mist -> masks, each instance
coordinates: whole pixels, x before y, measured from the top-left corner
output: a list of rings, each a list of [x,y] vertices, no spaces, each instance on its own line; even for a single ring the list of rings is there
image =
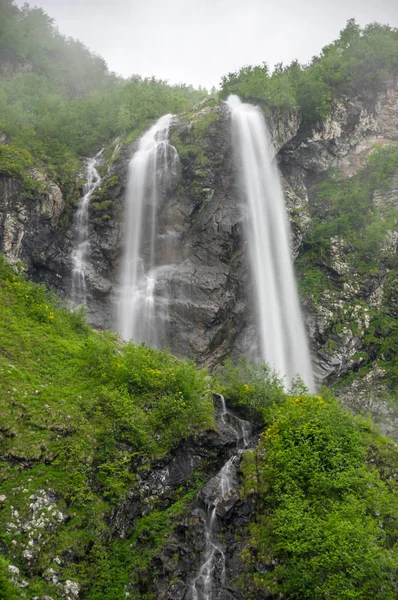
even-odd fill
[[[207,87],[218,86],[222,76],[247,64],[259,64],[265,62],[272,68],[278,62],[289,63],[293,58],[305,63],[324,46],[336,38],[348,19],[355,18],[361,26],[376,21],[398,27],[398,6],[396,0],[337,0],[333,3],[325,0],[281,0],[277,2],[268,0],[249,0],[243,4],[237,0],[173,0],[167,3],[160,0],[123,0],[107,1],[87,0],[83,3],[78,0],[41,0],[36,3],[53,18],[61,33],[78,38],[92,50],[105,58],[110,69],[126,77],[135,74],[158,77],[173,83],[185,83]]]

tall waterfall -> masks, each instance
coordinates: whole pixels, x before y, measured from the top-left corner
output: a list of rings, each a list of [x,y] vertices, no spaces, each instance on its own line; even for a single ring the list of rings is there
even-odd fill
[[[169,142],[169,129],[174,115],[169,114],[162,117],[141,137],[138,148],[130,161],[126,200],[125,219],[125,244],[122,257],[121,280],[117,329],[125,340],[144,341],[156,346],[160,343],[160,336],[167,317],[168,296],[157,287],[162,260],[157,260],[157,209],[159,200],[165,191],[174,172],[178,156],[176,149]]]
[[[288,383],[298,374],[311,391],[314,387],[311,362],[297,292],[290,248],[290,234],[284,199],[278,171],[271,154],[269,135],[265,120],[260,110],[252,105],[242,103],[237,96],[229,96],[227,103],[231,112],[233,140],[242,196],[247,206],[244,210],[247,223],[247,236],[252,275],[254,284],[260,356],[281,376],[286,377]]]
[[[86,303],[86,273],[88,264],[89,242],[89,206],[92,195],[101,183],[101,179],[97,170],[104,148],[95,157],[88,159],[85,167],[86,175],[86,183],[84,187],[84,195],[79,204],[75,219],[76,231],[76,239],[74,248],[71,255],[72,261],[72,300],[75,305],[79,306]]]

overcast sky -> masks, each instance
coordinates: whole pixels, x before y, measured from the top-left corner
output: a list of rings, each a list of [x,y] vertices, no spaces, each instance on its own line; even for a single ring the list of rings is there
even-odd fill
[[[105,58],[110,69],[125,76],[136,74],[167,79],[171,83],[182,82],[209,87],[220,84],[221,76],[246,64],[268,63],[271,67],[278,62],[288,63],[295,58],[305,62],[320,51],[322,47],[336,38],[348,19],[354,17],[362,25],[375,21],[398,27],[398,0],[167,0],[59,0],[33,0],[29,3],[42,7],[56,22],[61,33],[78,38],[92,50]]]

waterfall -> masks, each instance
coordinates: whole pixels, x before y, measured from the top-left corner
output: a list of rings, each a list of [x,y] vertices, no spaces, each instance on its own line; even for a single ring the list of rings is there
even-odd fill
[[[220,418],[223,426],[230,429],[236,438],[236,449],[232,456],[228,459],[215,477],[208,484],[213,491],[203,499],[206,506],[206,511],[200,511],[205,533],[205,551],[203,561],[190,588],[192,600],[212,600],[218,596],[219,589],[225,585],[226,575],[226,559],[222,545],[217,539],[217,532],[219,528],[217,513],[218,506],[229,497],[237,482],[236,478],[239,460],[243,452],[247,449],[252,428],[250,423],[237,417],[227,409],[224,397],[220,394],[214,394],[219,398],[221,405],[221,411]]]
[[[299,303],[291,255],[289,226],[282,189],[277,167],[272,157],[269,135],[265,120],[260,110],[252,105],[242,103],[237,96],[229,96],[227,103],[231,112],[233,143],[241,192],[243,201],[251,271],[254,284],[255,305],[259,340],[259,358],[267,362],[276,372],[289,382],[298,374],[310,390],[314,389],[311,361]]]
[[[169,142],[169,129],[174,115],[165,115],[158,120],[140,139],[137,151],[133,155],[130,163],[126,198],[124,239],[125,243],[122,256],[120,293],[119,297],[117,330],[125,340],[144,341],[154,346],[160,345],[160,339],[167,317],[168,299],[164,289],[157,289],[159,277],[162,271],[161,260],[157,256],[160,251],[158,246],[159,238],[157,234],[157,212],[158,204],[165,192],[174,174],[178,156],[176,149]]]
[[[87,160],[85,167],[86,177],[86,183],[84,187],[84,195],[79,204],[75,219],[76,235],[75,245],[71,254],[72,264],[72,300],[74,304],[78,306],[86,304],[86,273],[88,265],[88,255],[90,246],[89,239],[89,206],[92,195],[101,183],[101,179],[97,170],[104,148],[92,158]]]

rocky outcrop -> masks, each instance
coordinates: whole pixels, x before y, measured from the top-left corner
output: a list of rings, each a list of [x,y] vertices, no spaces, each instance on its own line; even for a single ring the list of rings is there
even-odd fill
[[[362,378],[355,380],[344,388],[339,394],[342,404],[349,410],[355,413],[370,414],[373,420],[380,428],[384,435],[397,440],[398,438],[398,415],[397,410],[391,400],[391,396],[384,380],[385,376],[384,370],[376,365]]]
[[[363,166],[363,160],[376,143],[381,145],[389,141],[398,140],[398,102],[397,83],[394,79],[387,83],[385,90],[381,91],[376,100],[372,99],[368,101],[361,99],[344,98],[334,102],[330,115],[323,121],[311,127],[302,127],[298,134],[290,139],[280,151],[280,162],[283,172],[297,174],[296,169],[303,170],[302,176],[309,177],[314,176],[325,171],[331,167],[341,167],[348,176],[352,175]]]
[[[237,437],[237,429],[242,421],[232,412],[220,413],[220,406],[217,418],[219,434],[213,433],[211,440],[203,439],[205,445],[201,447],[201,441],[194,442],[193,449],[201,448],[207,452],[213,447],[220,461],[212,463],[212,467],[208,472],[208,481],[199,491],[196,498],[175,521],[162,547],[152,558],[150,572],[136,578],[133,573],[132,583],[126,586],[127,592],[134,597],[138,593],[146,593],[159,600],[193,600],[194,596],[192,585],[201,564],[205,559],[209,533],[206,512],[215,507],[217,525],[215,534],[223,539],[218,556],[215,556],[212,572],[212,597],[227,600],[244,600],[245,594],[240,588],[239,581],[246,571],[241,554],[246,542],[244,530],[244,526],[249,524],[254,508],[252,500],[243,500],[240,489],[242,476],[240,469],[242,451],[236,451]],[[228,464],[229,491],[220,497],[220,482],[225,465]],[[164,484],[155,490],[155,496],[160,497],[173,479],[170,469],[167,474],[163,471],[162,479]],[[256,427],[249,433],[248,429],[245,438],[255,445],[258,437]],[[192,441],[185,466],[186,476],[191,463]],[[173,467],[178,463],[178,454],[182,447],[169,464]],[[180,485],[184,481],[184,477],[174,481]],[[152,480],[158,479],[158,474],[151,474]],[[215,467],[220,468],[223,462],[223,468],[215,474]]]
[[[60,233],[56,230],[64,207],[63,195],[57,184],[35,169],[31,169],[29,173],[30,177],[40,184],[38,190],[34,192],[27,192],[22,181],[9,177],[0,177],[0,250],[4,253],[14,262],[18,260],[24,260],[30,272],[35,273],[41,266],[50,271],[54,270],[53,276],[61,275],[55,271],[54,254],[60,252]]]
[[[154,559],[153,564],[155,572],[161,574],[154,580],[155,596],[158,600],[174,600],[178,598],[185,600],[193,600],[191,585],[204,554],[206,545],[205,525],[202,511],[198,508],[192,508],[191,512],[175,526],[173,534]],[[217,576],[218,568],[214,568],[212,585],[214,597],[226,600],[244,600],[247,596],[237,583],[246,571],[241,556],[246,541],[243,531],[250,521],[254,508],[250,501],[241,501],[239,489],[239,478],[236,487],[231,493],[228,501],[219,507],[218,518],[220,533],[225,541],[223,545],[225,549],[225,579]],[[272,596],[264,594],[264,598]],[[242,535],[237,535],[238,530]],[[259,600],[263,597],[256,596]]]
[[[72,545],[68,538],[68,527],[74,518],[90,520],[91,499],[71,501],[66,492],[52,489],[47,478],[38,482],[27,460],[20,467],[26,476],[22,485],[8,487],[7,494],[0,494],[0,510],[5,518],[6,546],[10,562],[9,573],[16,586],[29,589],[30,597],[42,600],[46,591],[55,599],[75,600],[87,597],[87,587],[81,582],[78,564],[89,557],[95,543],[112,544],[116,548],[128,540],[129,546],[153,557],[149,570],[131,572],[131,583],[125,587],[126,597],[138,598],[149,592],[157,599],[174,598],[186,591],[201,559],[204,541],[203,522],[199,508],[204,498],[214,492],[214,482],[221,467],[236,450],[236,432],[222,416],[219,401],[215,396],[216,420],[214,427],[182,441],[161,458],[150,460],[143,454],[132,452],[127,468],[131,475],[131,489],[119,499],[104,504],[104,512],[101,516],[101,531],[95,532],[93,541],[82,525],[83,543]],[[223,523],[232,523],[232,514],[248,520],[248,510],[242,508],[238,492],[240,481],[238,460],[233,490],[220,506],[218,512]],[[160,516],[167,525],[157,553],[153,550],[152,535],[156,533],[156,515]],[[133,542],[132,537],[141,522],[153,516],[155,525],[148,538],[145,533]],[[98,465],[93,462],[93,476],[90,483],[98,492],[98,483],[94,475]],[[196,498],[196,490],[209,479],[200,493],[201,501]],[[65,543],[54,547],[54,539],[66,539]],[[257,429],[253,427],[253,442],[257,439]],[[128,453],[128,446],[119,442]],[[12,464],[9,454],[5,459]]]
[[[137,478],[136,485],[130,490],[122,504],[115,508],[111,516],[111,528],[115,536],[124,539],[137,519],[150,513],[154,510],[163,510],[169,506],[175,497],[175,493],[178,488],[185,486],[191,481],[195,473],[201,471],[208,476],[214,474],[220,467],[225,460],[230,450],[235,447],[236,441],[234,433],[220,421],[218,421],[218,431],[207,431],[196,438],[191,438],[175,449],[165,459],[138,465],[136,470]]]
[[[9,137],[4,132],[0,131],[0,145],[5,145],[9,143]]]
[[[237,188],[231,148],[228,111],[224,104],[210,106],[208,101],[200,104],[191,116],[176,120],[172,128],[171,137],[180,154],[179,170],[170,188],[164,191],[163,204],[158,208],[159,235],[164,237],[173,232],[173,242],[157,257],[161,271],[158,288],[169,297],[169,322],[165,338],[167,346],[178,356],[194,358],[199,364],[215,365],[230,355],[250,354],[256,343],[256,333],[251,314],[251,289],[241,206]],[[4,199],[0,211],[3,216],[2,249],[12,260],[21,259],[26,263],[29,275],[54,287],[65,297],[71,296],[71,257],[75,236],[73,211],[62,209],[62,198],[52,184],[37,170],[30,174],[43,183],[47,193],[36,195],[33,203],[24,198],[20,182],[10,179],[4,183]],[[123,204],[126,191],[129,161],[136,147],[136,142],[120,148],[120,139],[107,149],[107,164],[103,166],[103,182],[90,201],[90,259],[86,275],[88,314],[92,324],[99,328],[114,328],[118,300],[119,268],[123,234]],[[295,227],[295,250],[299,247],[306,210],[305,197],[286,183]],[[273,119],[271,126],[276,149],[298,130],[298,115],[291,115],[285,121]]]
[[[158,216],[158,233],[169,240],[159,253],[159,292],[169,297],[166,344],[174,354],[195,359],[199,364],[214,366],[228,356],[251,355],[256,343],[256,331],[252,316],[252,293],[244,227],[230,140],[229,113],[224,105],[211,99],[200,104],[192,113],[176,119],[171,128],[171,140],[179,154],[179,170],[164,192]],[[293,234],[294,256],[300,255],[303,240],[314,216],[321,218],[324,208],[314,193],[314,184],[322,180],[330,167],[338,167],[348,178],[356,174],[373,148],[398,139],[398,95],[396,82],[391,79],[376,99],[343,98],[334,102],[330,116],[324,121],[311,126],[300,124],[299,115],[268,116],[273,143],[282,175]],[[43,185],[43,190],[24,198],[23,183],[9,177],[0,179],[1,249],[13,260],[23,259],[33,279],[49,283],[67,298],[71,292],[71,255],[75,238],[73,211],[66,207],[58,186],[36,170],[30,174]],[[317,379],[331,381],[360,366],[363,339],[369,325],[369,308],[378,306],[383,293],[383,276],[358,277],[348,244],[337,236],[331,242],[331,253],[328,265],[324,267],[339,283],[338,289],[326,289],[316,304],[305,299],[303,308],[311,343]],[[122,146],[119,139],[106,149],[101,186],[93,196],[90,207],[90,263],[87,275],[88,314],[93,326],[100,328],[114,328],[117,305],[121,249],[123,237],[123,204],[126,191],[129,161],[137,142]],[[398,185],[395,179],[391,189],[377,191],[372,199],[375,207],[396,206]],[[384,244],[391,254],[398,243],[396,231],[390,231]]]
[[[252,355],[257,345],[251,305],[251,287],[242,212],[237,185],[230,138],[229,113],[225,105],[211,106],[201,103],[191,116],[175,120],[171,130],[171,140],[179,153],[178,173],[168,189],[163,190],[163,202],[158,208],[158,238],[174,238],[158,252],[158,291],[168,297],[168,323],[164,342],[176,356],[193,358],[200,364],[217,365],[227,356]],[[129,160],[136,146],[132,144],[123,148],[116,160],[112,161],[104,179],[98,195],[108,205],[105,211],[96,210],[95,197],[91,205],[92,216],[91,243],[91,263],[87,276],[89,317],[94,326],[112,328],[116,312],[120,257],[123,231],[123,202],[126,191]],[[294,248],[298,251],[303,233],[308,223],[307,197],[285,182],[294,228]],[[298,115],[291,115],[285,122],[274,119],[271,125],[276,149],[298,129]],[[117,178],[117,184],[108,189],[107,182]]]
[[[0,59],[0,76],[4,76],[10,79],[22,72],[28,71],[32,71],[32,64],[30,63],[20,56],[16,56],[10,57],[2,56]]]
[[[349,179],[365,165],[365,160],[373,149],[398,140],[398,89],[396,80],[390,80],[375,100],[344,98],[335,102],[330,115],[326,120],[310,127],[301,127],[299,132],[283,146],[278,155],[281,171],[294,195],[302,198],[303,205],[309,211],[292,226],[300,231],[308,230],[312,217],[324,218],[325,207],[314,192],[314,184],[322,181],[328,169],[337,167]],[[351,247],[344,239],[337,236],[330,240],[330,254],[323,268],[338,284],[334,289],[326,289],[318,300],[304,305],[305,316],[312,345],[316,374],[319,380],[333,381],[360,366],[363,340],[370,323],[369,309],[380,307],[383,290],[383,279],[389,270],[365,277],[357,272]],[[398,195],[398,187],[395,178],[391,187],[374,193],[373,205],[379,209],[396,206]],[[395,235],[392,231],[387,234],[384,254],[394,254]],[[380,264],[384,260],[380,254]]]

